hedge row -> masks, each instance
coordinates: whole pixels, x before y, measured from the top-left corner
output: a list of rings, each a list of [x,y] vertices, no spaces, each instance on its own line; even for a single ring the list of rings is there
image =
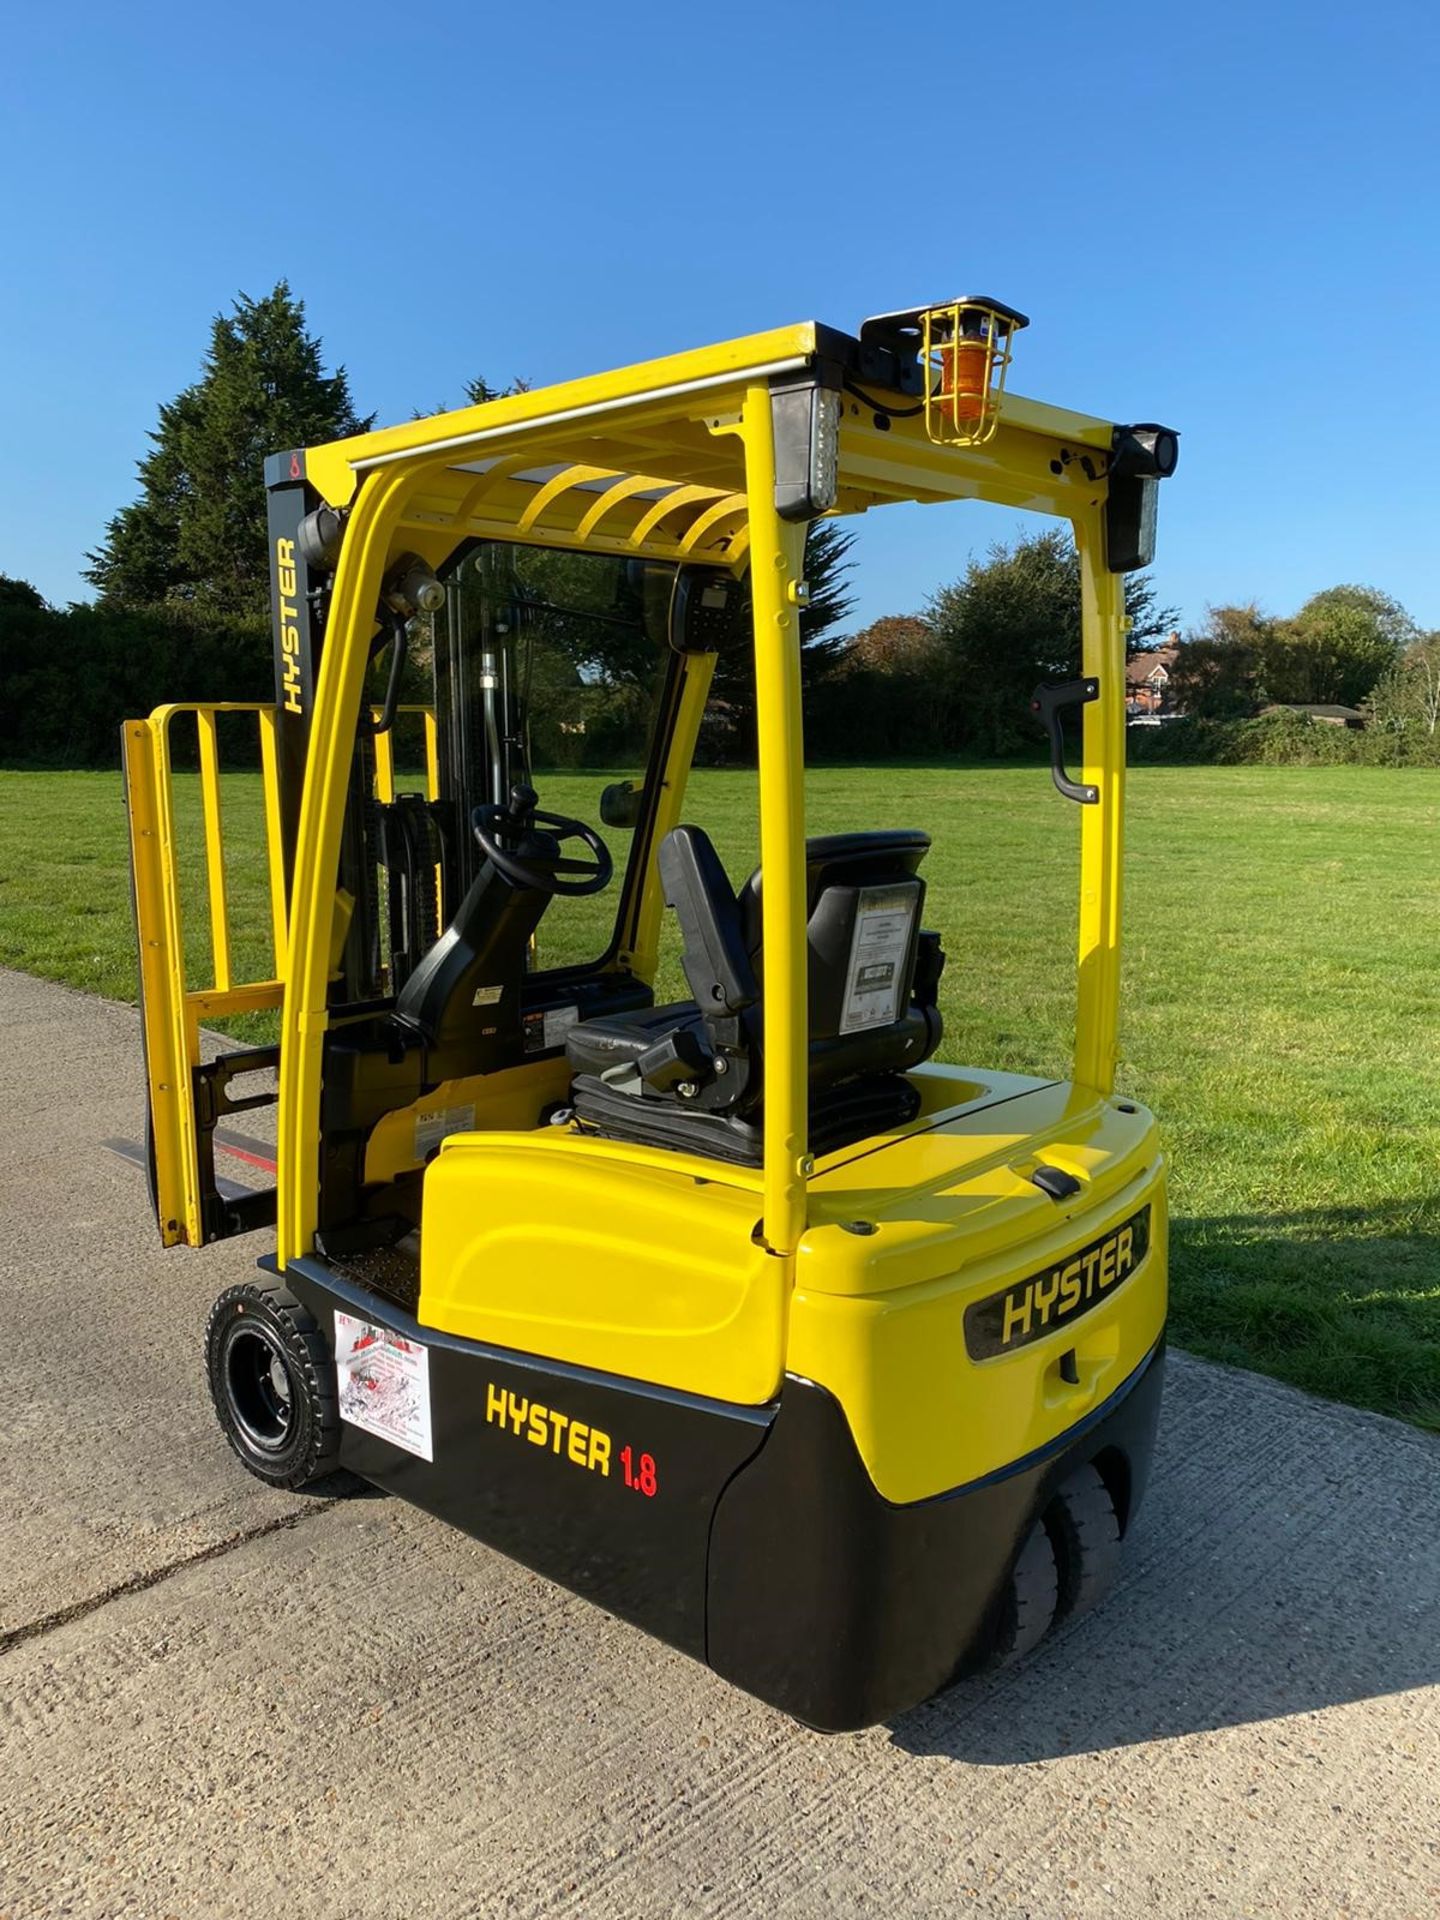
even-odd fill
[[[1182,718],[1157,727],[1128,729],[1128,758],[1132,764],[1163,763],[1312,766],[1345,764],[1383,766],[1440,766],[1440,736],[1418,728],[1392,729],[1377,727],[1354,729],[1333,725],[1293,713],[1278,713],[1227,721]]]
[[[127,609],[77,605],[67,610],[7,604],[0,612],[0,760],[11,766],[86,766],[119,764],[121,721],[170,701],[267,700],[274,698],[268,622],[210,617],[181,608]]]
[[[80,605],[63,610],[12,604],[0,606],[0,761],[12,766],[100,766],[118,764],[120,721],[168,701],[267,700],[274,696],[268,623],[206,615],[177,606],[142,610]],[[812,758],[854,762],[938,758],[971,749],[965,702],[921,675],[865,669],[811,678],[805,694],[807,749]],[[1347,730],[1289,712],[1231,721],[1184,719],[1128,731],[1129,758],[1135,763],[1440,766],[1440,736],[1418,727]],[[585,735],[536,743],[538,758],[601,765],[631,761],[642,751],[645,714],[632,691],[617,688],[607,696],[593,689]],[[726,760],[744,744],[743,697],[702,740],[701,758]],[[1028,759],[1041,748],[1041,736],[1026,714],[1018,714],[1014,745]]]

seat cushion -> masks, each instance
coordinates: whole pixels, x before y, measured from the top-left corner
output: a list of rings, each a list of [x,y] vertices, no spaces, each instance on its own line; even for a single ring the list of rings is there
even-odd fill
[[[631,1094],[617,1090],[592,1076],[579,1076],[573,1084],[574,1119],[581,1128],[604,1137],[751,1166],[763,1164],[763,1128],[757,1116],[699,1110],[661,1097]],[[919,1114],[920,1091],[901,1075],[885,1074],[812,1093],[809,1109],[809,1149],[818,1157],[906,1125]]]
[[[566,1035],[566,1057],[574,1073],[598,1076],[616,1066],[634,1061],[661,1037],[676,1030],[700,1024],[700,1012],[694,1000],[606,1016],[575,1025]]]

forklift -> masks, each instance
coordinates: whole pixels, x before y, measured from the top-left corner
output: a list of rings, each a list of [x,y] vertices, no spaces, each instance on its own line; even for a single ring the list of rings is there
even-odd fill
[[[1018,1658],[1103,1595],[1144,1490],[1161,1397],[1167,1272],[1165,1167],[1152,1115],[1116,1091],[1126,664],[1123,576],[1153,559],[1157,486],[1176,466],[1177,435],[1153,423],[1122,425],[1019,397],[1006,376],[1025,315],[985,297],[875,316],[852,334],[809,322],[275,456],[266,463],[276,673],[273,703],[173,704],[123,728],[147,1080],[150,1192],[165,1245],[274,1230],[257,1278],[221,1294],[206,1333],[209,1390],[229,1446],[262,1481],[294,1489],[349,1469],[585,1596],[817,1730],[844,1731],[891,1719],[967,1674]],[[1083,591],[1080,677],[1035,691],[1057,789],[1080,813],[1079,953],[1073,1065],[1064,1081],[940,1062],[943,968],[965,966],[963,934],[927,924],[924,824],[873,824],[806,839],[801,660],[807,531],[825,518],[972,498],[1060,518],[1074,529]],[[716,665],[753,672],[759,865],[736,873],[686,806],[687,776],[716,713]],[[237,810],[219,751],[239,730],[251,733],[272,967],[246,980],[235,922]],[[274,1186],[218,1176],[231,1115],[275,1105]],[[177,806],[177,749],[198,763],[199,851]],[[215,1053],[208,1028],[259,1014],[272,1034]]]

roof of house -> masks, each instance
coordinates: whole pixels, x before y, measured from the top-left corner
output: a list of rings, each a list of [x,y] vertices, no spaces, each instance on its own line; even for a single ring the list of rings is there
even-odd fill
[[[1362,710],[1346,705],[1327,703],[1273,703],[1262,709],[1263,713],[1289,712],[1308,716],[1315,719],[1351,722],[1363,722],[1365,717]]]
[[[1129,686],[1142,686],[1149,683],[1159,669],[1167,678],[1178,651],[1178,642],[1172,640],[1157,648],[1137,654],[1126,662],[1126,681]]]

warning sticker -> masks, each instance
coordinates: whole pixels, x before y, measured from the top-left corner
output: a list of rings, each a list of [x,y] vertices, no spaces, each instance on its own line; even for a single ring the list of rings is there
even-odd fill
[[[528,1012],[523,1017],[523,1047],[526,1054],[546,1051],[563,1045],[566,1033],[579,1021],[578,1006],[570,1006]]]
[[[475,1130],[475,1106],[471,1104],[417,1114],[414,1123],[414,1158],[418,1161],[427,1160],[438,1148],[443,1139],[452,1133]]]
[[[426,1461],[433,1461],[433,1450],[427,1349],[384,1327],[335,1310],[335,1352],[340,1418]]]
[[[899,999],[916,907],[916,888],[910,887],[860,889],[848,968],[840,1032],[848,1033],[893,1023],[900,1014]]]
[[[578,1007],[573,1005],[545,1011],[543,1027],[545,1048],[562,1045],[566,1034],[578,1021]]]

